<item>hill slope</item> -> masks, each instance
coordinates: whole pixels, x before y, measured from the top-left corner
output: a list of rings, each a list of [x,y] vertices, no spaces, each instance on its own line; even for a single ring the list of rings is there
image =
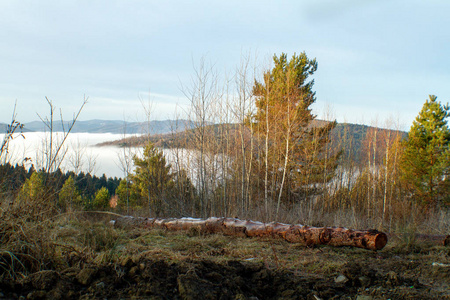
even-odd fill
[[[404,138],[407,136],[406,132],[380,128],[363,125],[347,123],[339,123],[332,132],[332,142],[334,148],[342,148],[343,143],[347,143],[345,148],[348,155],[357,161],[360,159],[361,150],[363,146],[366,136],[370,130],[376,130],[380,137],[389,133],[393,136],[398,133]],[[121,146],[126,145],[134,147],[143,147],[149,140],[154,143],[157,147],[166,148],[174,148],[179,147],[186,148],[193,147],[192,142],[195,138],[196,133],[191,129],[174,133],[170,132],[168,133],[148,135],[141,135],[104,143],[98,144],[98,146]],[[231,138],[230,144],[235,140],[239,140],[239,132],[240,128],[239,124],[216,124],[212,125],[207,125],[210,127],[205,131],[214,135],[215,145],[221,145],[222,139],[220,133],[227,132],[229,136],[238,138],[236,139]],[[323,126],[329,122],[320,120],[314,120],[312,126]],[[248,128],[244,127],[246,132],[244,134],[248,139],[250,135]]]

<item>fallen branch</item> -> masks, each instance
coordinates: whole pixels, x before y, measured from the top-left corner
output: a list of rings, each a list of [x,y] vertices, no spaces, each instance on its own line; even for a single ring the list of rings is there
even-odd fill
[[[312,227],[300,225],[292,225],[280,223],[266,223],[230,218],[219,218],[213,217],[206,219],[185,218],[177,219],[141,218],[127,216],[119,218],[112,222],[116,228],[132,228],[136,227],[145,228],[156,228],[172,230],[186,230],[195,229],[202,233],[220,233],[227,235],[246,237],[278,237],[290,242],[304,244],[308,246],[315,245],[344,246],[348,246],[362,248],[370,250],[380,250],[387,244],[387,234],[374,230],[353,230],[340,227]]]

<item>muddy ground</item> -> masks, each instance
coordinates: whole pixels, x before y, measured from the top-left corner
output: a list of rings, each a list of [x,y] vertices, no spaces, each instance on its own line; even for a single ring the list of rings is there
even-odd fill
[[[0,266],[0,299],[254,299],[356,299],[360,300],[379,299],[450,299],[450,247],[435,245],[418,245],[410,242],[391,241],[385,249],[377,252],[352,248],[336,248],[324,246],[311,248],[278,240],[251,239],[220,236],[200,236],[193,234],[171,233],[156,231],[147,232],[139,231],[114,231],[109,234],[117,241],[110,247],[97,247],[96,252],[88,253],[79,248],[64,246],[60,252],[65,261],[52,268],[32,273],[13,274]],[[61,234],[54,239],[67,239],[67,235]]]

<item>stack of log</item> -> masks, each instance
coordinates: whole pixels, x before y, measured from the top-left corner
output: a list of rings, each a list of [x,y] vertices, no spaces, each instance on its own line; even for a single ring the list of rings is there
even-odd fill
[[[248,220],[242,220],[235,218],[221,218],[213,217],[206,219],[187,218],[173,219],[145,218],[127,217],[121,217],[112,222],[116,228],[136,227],[145,228],[156,228],[172,230],[196,230],[201,233],[209,234],[220,233],[227,235],[246,237],[272,237],[281,238],[289,242],[296,243],[300,243],[309,246],[315,245],[346,246],[356,247],[371,250],[381,250],[387,244],[387,234],[376,230],[353,230],[340,227],[311,227],[298,224],[294,225],[273,222],[269,223],[265,223]]]

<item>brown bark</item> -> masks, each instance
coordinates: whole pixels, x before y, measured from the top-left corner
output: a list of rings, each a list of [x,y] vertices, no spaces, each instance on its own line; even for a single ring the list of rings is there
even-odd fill
[[[121,217],[114,221],[114,226],[118,228],[132,227],[153,228],[159,228],[171,230],[185,230],[196,229],[200,232],[205,233],[221,233],[225,235],[230,235],[244,237],[277,237],[293,243],[300,243],[308,246],[315,245],[346,246],[358,247],[370,250],[380,250],[387,244],[387,237],[385,233],[374,230],[353,230],[340,227],[312,227],[300,225],[293,225],[271,222],[273,223],[264,223],[247,220],[243,220],[232,218],[219,218],[213,217],[206,219],[183,218],[176,219],[141,218],[125,217]]]

